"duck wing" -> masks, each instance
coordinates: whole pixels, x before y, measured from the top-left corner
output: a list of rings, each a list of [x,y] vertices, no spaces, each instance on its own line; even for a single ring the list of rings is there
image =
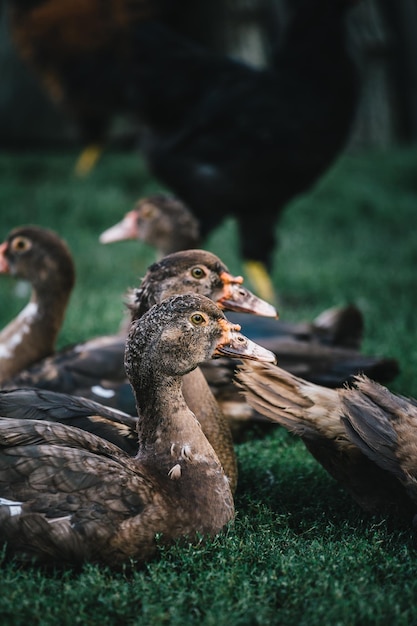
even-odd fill
[[[45,421],[10,419],[0,419],[0,534],[7,545],[7,551],[25,559],[34,557],[43,562],[80,563],[87,559],[104,562],[112,562],[111,544],[117,537],[123,523],[140,514],[153,499],[153,487],[145,474],[138,469],[138,464],[118,447],[90,433],[64,425]]]
[[[137,439],[137,418],[112,408],[82,397],[34,388],[25,388],[21,389],[7,390],[0,391],[0,416],[10,418],[45,420],[62,423],[73,426],[97,435],[113,443],[131,455],[136,454],[138,446]]]

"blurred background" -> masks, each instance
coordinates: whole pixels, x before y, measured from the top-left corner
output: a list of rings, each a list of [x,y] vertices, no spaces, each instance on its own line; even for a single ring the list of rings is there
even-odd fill
[[[383,148],[399,144],[414,143],[417,138],[417,0],[363,0],[349,13],[349,35],[351,48],[360,69],[362,81],[361,101],[348,150],[356,149]],[[38,81],[18,55],[11,39],[7,11],[7,0],[0,0],[0,148],[10,150],[73,148],[78,146],[79,138],[76,129],[65,115],[53,105]],[[189,26],[195,37],[213,49],[258,66],[267,64],[270,47],[278,39],[287,22],[287,3],[282,0],[212,0],[207,6],[195,2]],[[109,138],[110,144],[118,148],[130,147],[135,144],[136,128],[127,119],[115,118],[112,124]]]

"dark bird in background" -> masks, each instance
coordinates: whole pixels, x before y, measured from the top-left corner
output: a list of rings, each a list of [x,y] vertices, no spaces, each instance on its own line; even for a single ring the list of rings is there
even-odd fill
[[[125,38],[127,28],[141,20],[158,19],[204,43],[209,42],[213,36],[209,26],[214,20],[206,18],[214,12],[220,0],[213,0],[210,7],[199,6],[191,0],[116,0],[110,3],[103,0],[8,0],[11,34],[18,53],[39,79],[50,98],[62,109],[75,124],[80,140],[85,147],[75,167],[75,173],[82,176],[89,173],[97,161],[106,143],[112,123],[118,116],[129,116],[129,112],[124,105],[124,91],[129,88],[129,72],[119,72],[118,65],[129,64],[130,50]]]
[[[358,93],[356,72],[346,46],[346,10],[351,3],[341,0],[308,0],[300,4],[286,35],[274,55],[270,69],[259,70],[226,58],[217,57],[193,46],[159,24],[142,24],[136,31],[134,48],[137,58],[133,97],[145,123],[143,149],[153,174],[185,201],[198,218],[203,239],[230,214],[237,219],[242,256],[249,276],[263,298],[272,300],[274,296],[268,274],[271,270],[276,241],[276,222],[290,201],[310,188],[328,169],[345,145],[354,116]],[[170,50],[169,61],[165,57],[162,40]]]
[[[242,256],[253,284],[263,298],[272,300],[274,296],[270,274],[276,242],[277,220],[289,202],[299,194],[306,192],[328,169],[345,146],[354,116],[358,95],[358,80],[346,41],[346,13],[355,0],[300,0],[284,35],[271,54],[270,67],[259,69],[215,53],[181,32],[179,16],[187,15],[177,2],[121,1],[110,3],[96,1],[12,0],[13,23],[17,45],[38,70],[62,103],[90,128],[118,112],[130,115],[141,124],[141,147],[153,175],[186,203],[199,220],[203,239],[229,215],[237,219]]]
[[[333,389],[324,387],[295,376],[279,367],[254,364],[241,364],[237,378],[247,402],[259,412],[301,438],[308,450],[333,478],[341,484],[363,510],[373,515],[388,516],[400,523],[417,525],[417,404],[415,400],[393,394],[385,387],[364,375],[354,376],[351,385]]]

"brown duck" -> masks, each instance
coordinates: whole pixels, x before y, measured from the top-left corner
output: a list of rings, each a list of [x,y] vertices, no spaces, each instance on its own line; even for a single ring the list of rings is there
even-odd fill
[[[127,296],[129,309],[136,316],[140,315],[153,305],[169,295],[191,291],[210,297],[223,309],[250,312],[255,314],[276,317],[277,313],[275,308],[254,295],[242,285],[243,279],[238,276],[233,276],[217,256],[202,250],[191,250],[181,252],[168,256],[161,261],[150,266],[139,288],[131,290]],[[35,365],[8,379],[3,387],[37,386],[68,393],[76,393],[82,391],[93,399],[111,401],[113,393],[111,388],[100,387],[100,381],[119,381],[125,379],[123,360],[125,334],[119,332],[113,335],[98,337],[65,349],[45,360],[39,356]],[[45,335],[38,335],[31,343],[35,344],[40,356]],[[42,327],[46,335],[48,326],[45,322]],[[29,268],[26,264],[24,276],[29,274]],[[52,313],[47,315],[47,319],[51,318]]]
[[[390,515],[409,522],[417,511],[417,502],[414,475],[417,465],[417,455],[413,451],[416,428],[414,424],[417,418],[417,407],[415,402],[395,395],[376,382],[363,375],[354,378],[352,387],[332,389],[317,385],[297,377],[276,366],[254,363],[241,365],[237,380],[247,402],[259,412],[301,438],[309,451],[316,459],[350,494],[363,509],[371,514]]]
[[[121,220],[100,235],[99,240],[104,244],[126,240],[137,240],[153,247],[158,260],[173,252],[201,247],[201,240],[198,222],[186,205],[172,194],[158,193],[138,200],[133,209],[127,212]],[[256,341],[270,342],[270,349],[281,355],[288,349],[289,360],[295,351],[293,359],[301,364],[302,348],[310,347],[304,344],[298,345],[299,350],[288,343],[289,338],[305,342],[313,341],[326,345],[356,349],[360,347],[363,334],[363,318],[361,312],[353,304],[345,307],[335,307],[325,310],[311,322],[293,323],[286,321],[244,316],[234,313],[230,318],[245,326],[245,332]],[[274,351],[274,342],[277,342],[277,347]]]
[[[155,248],[158,260],[173,252],[189,249],[199,248],[201,244],[198,221],[184,203],[171,194],[159,193],[139,199],[132,210],[128,211],[120,222],[109,228],[100,235],[99,240],[104,244],[131,239],[141,241]]]
[[[125,335],[120,333],[113,336],[98,338],[63,351],[40,362],[7,382],[7,388],[26,387],[37,387],[79,395],[127,409],[125,412],[133,414],[136,410],[135,401],[126,378],[123,361]],[[215,255],[201,250],[192,250],[172,254],[150,267],[139,288],[131,291],[129,298],[129,306],[135,318],[140,316],[154,304],[171,295],[191,291],[211,297],[223,308],[239,310],[268,315],[277,315],[273,307],[256,297],[243,287],[241,278],[233,276]],[[230,480],[232,490],[236,488],[237,470],[230,428],[200,369],[196,368],[184,381],[184,392],[187,402],[198,418],[206,435],[215,449]],[[125,449],[131,452],[132,440],[128,430]],[[77,422],[84,428],[90,429],[90,421]],[[99,432],[100,421],[94,420],[94,432]],[[102,436],[108,436],[103,430]]]
[[[0,385],[23,369],[54,352],[57,336],[61,328],[69,298],[75,282],[75,270],[71,254],[66,244],[55,232],[36,226],[25,226],[11,231],[7,238],[0,246],[0,273],[7,274],[30,282],[32,290],[30,301],[17,317],[10,322],[0,333]]]
[[[356,306],[349,305],[344,307],[333,307],[324,311],[312,321],[295,323],[271,318],[250,316],[234,312],[229,315],[230,319],[242,325],[247,336],[274,352],[283,368],[316,383],[333,387],[340,386],[358,372],[365,372],[374,379],[387,382],[398,374],[398,364],[394,359],[363,355],[359,351],[363,336],[364,323],[362,314]],[[154,247],[158,259],[171,252],[199,246],[200,240],[198,224],[186,205],[174,196],[169,194],[159,193],[139,200],[133,210],[129,211],[122,220],[101,234],[100,241],[106,243],[128,239],[136,239]],[[223,408],[230,417],[234,415],[240,420],[245,415],[252,420],[253,414],[237,395],[232,381],[235,365],[227,360],[221,363],[209,361],[204,368],[204,373]]]
[[[19,559],[35,558],[39,562],[61,565],[91,561],[115,567],[134,561],[141,563],[155,556],[157,549],[157,536],[164,545],[179,540],[193,542],[201,536],[214,536],[234,517],[234,506],[229,484],[216,455],[184,399],[181,389],[182,377],[203,361],[219,354],[243,358],[272,360],[273,355],[246,339],[211,300],[199,295],[187,294],[168,298],[132,323],[126,346],[125,367],[139,406],[138,455],[132,458],[115,445],[84,431],[59,424],[34,420],[0,419],[0,536],[9,554]]]

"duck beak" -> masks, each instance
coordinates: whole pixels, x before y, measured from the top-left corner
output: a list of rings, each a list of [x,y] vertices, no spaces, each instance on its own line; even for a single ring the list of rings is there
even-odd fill
[[[220,276],[223,284],[222,294],[217,298],[216,302],[220,308],[236,312],[243,312],[268,317],[278,318],[279,316],[275,307],[264,300],[256,296],[242,285],[243,281],[243,277],[239,276],[235,277],[227,272],[222,272]]]
[[[0,273],[2,273],[6,274],[10,273],[10,267],[5,255],[5,253],[7,249],[7,242],[3,242],[5,243],[0,244]]]
[[[225,319],[219,320],[223,330],[222,336],[212,355],[212,358],[225,356],[234,358],[238,358],[276,364],[277,360],[275,354],[252,341],[239,332],[240,326],[232,323]]]
[[[106,244],[108,243],[130,239],[138,239],[139,233],[137,225],[136,212],[132,210],[128,212],[122,220],[102,233],[99,238],[100,243]]]

